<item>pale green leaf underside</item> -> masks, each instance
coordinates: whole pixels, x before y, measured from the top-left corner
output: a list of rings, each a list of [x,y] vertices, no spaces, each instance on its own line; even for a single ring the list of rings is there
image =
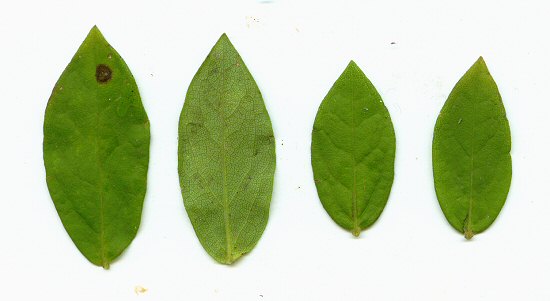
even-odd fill
[[[459,81],[453,89],[440,113],[435,126],[433,142],[433,168],[436,193],[441,207],[449,223],[469,239],[475,234],[483,232],[491,225],[498,215],[505,202],[511,182],[512,166],[510,153],[511,145],[510,130],[503,103],[496,84],[490,74],[484,61],[481,57]]]
[[[77,247],[88,260],[94,264],[106,268],[131,243],[137,232],[140,222],[143,202],[146,189],[150,136],[148,119],[143,107],[135,81],[128,67],[119,55],[106,41],[98,29],[94,26],[57,82],[48,103],[45,114],[43,148],[48,188],[63,225]]]
[[[387,203],[394,177],[395,134],[389,113],[376,89],[356,64],[352,61],[332,87],[319,108],[313,127],[311,151],[314,178],[319,197],[325,209],[337,224],[358,236],[360,231],[372,225],[379,217]]]
[[[230,264],[246,253],[251,251],[260,238],[267,224],[272,193],[275,167],[275,146],[271,122],[260,92],[253,78],[239,55],[225,34],[220,38],[203,63],[190,84],[180,118],[179,131],[179,151],[178,149],[180,182],[185,207],[197,235],[203,247],[217,262]]]

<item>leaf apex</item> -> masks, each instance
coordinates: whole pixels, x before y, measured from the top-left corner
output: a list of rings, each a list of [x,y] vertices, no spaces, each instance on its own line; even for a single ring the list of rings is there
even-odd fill
[[[346,68],[347,69],[358,69],[360,70],[359,66],[358,66],[354,60],[350,60]]]
[[[472,68],[475,67],[481,68],[488,71],[488,68],[484,59],[481,55],[476,61],[472,67]]]
[[[350,72],[353,74],[364,74],[360,67],[354,62],[356,61],[351,60],[350,61],[346,67],[344,71],[344,73]]]
[[[90,29],[90,33],[97,33],[101,34],[101,31],[99,29],[97,25],[95,25]]]
[[[223,41],[224,42],[229,42],[230,44],[230,41],[227,34],[226,33],[222,33],[222,34],[218,40],[217,44],[218,43],[219,43]]]
[[[90,30],[86,38],[86,40],[94,39],[95,40],[105,40],[105,39],[102,33],[97,26],[98,25],[94,25]]]
[[[216,43],[214,47],[215,48],[222,47],[224,47],[222,48],[230,46],[229,47],[234,49],[234,47],[227,35],[226,33],[223,33],[219,38]]]

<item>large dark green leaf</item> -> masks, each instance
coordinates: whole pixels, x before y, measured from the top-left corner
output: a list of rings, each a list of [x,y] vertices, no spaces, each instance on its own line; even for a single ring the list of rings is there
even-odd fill
[[[321,104],[314,123],[312,137],[312,164],[315,182],[319,197],[325,209],[337,224],[358,236],[362,230],[370,226],[377,220],[387,203],[394,177],[395,136],[390,116],[380,96],[372,84],[356,64],[352,61],[335,83]]]
[[[498,215],[505,202],[511,182],[512,166],[510,153],[511,141],[509,125],[499,91],[481,56],[459,81],[450,94],[437,120],[434,132],[433,145],[433,168],[436,193],[441,207],[449,223],[469,239],[475,234],[483,232],[491,225]]]
[[[148,119],[143,107],[135,81],[128,67],[119,55],[107,42],[95,26],[80,47],[54,87],[46,109],[44,124],[44,142],[43,146],[48,188],[63,225],[78,248],[86,258],[94,264],[108,268],[110,263],[123,252],[136,235],[140,223],[142,207],[146,189],[150,136]]]
[[[239,55],[224,33],[218,41],[198,71],[190,84],[180,118],[179,133],[179,175],[185,207],[199,240],[208,253],[220,263],[230,264],[244,254],[252,250],[261,236],[267,223],[272,192],[275,167],[275,146],[271,123],[260,92],[253,78]]]

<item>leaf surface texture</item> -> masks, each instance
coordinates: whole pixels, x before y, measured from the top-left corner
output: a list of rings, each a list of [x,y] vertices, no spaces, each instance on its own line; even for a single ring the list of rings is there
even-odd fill
[[[48,187],[57,211],[66,230],[81,253],[93,264],[109,268],[110,263],[122,253],[135,237],[140,223],[142,208],[146,190],[150,137],[149,122],[141,101],[137,86],[129,69],[117,52],[109,44],[95,26],[90,32],[59,79],[54,88],[45,111],[43,153]]]
[[[219,39],[201,66],[190,84],[180,117],[178,150],[180,183],[185,207],[198,238],[205,250],[217,261],[224,264],[230,264],[246,253],[252,250],[260,238],[267,224],[272,193],[275,167],[275,146],[271,122],[260,92],[252,76],[238,53],[224,33]]]
[[[469,239],[475,234],[483,232],[494,222],[504,204],[510,187],[512,171],[512,163],[510,154],[511,144],[510,130],[503,103],[496,84],[489,72],[484,61],[481,57],[456,84],[442,109],[435,125],[432,154],[435,189],[439,203],[449,223]]]
[[[376,89],[356,64],[352,61],[334,84],[320,105],[313,127],[311,151],[311,156],[314,178],[318,194],[323,206],[333,220],[340,226],[358,236],[360,232],[373,224],[381,214],[388,200],[394,176],[395,134],[389,113]]]

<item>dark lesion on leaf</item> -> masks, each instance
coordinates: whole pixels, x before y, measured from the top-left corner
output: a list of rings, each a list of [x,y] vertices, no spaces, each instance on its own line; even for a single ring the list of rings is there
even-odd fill
[[[103,84],[104,84],[110,81],[112,77],[112,71],[107,65],[103,64],[99,64],[96,68],[96,79],[98,83]]]
[[[267,144],[271,144],[273,143],[275,139],[273,134],[269,134],[267,135],[263,135],[261,138],[262,142],[266,143]]]
[[[202,129],[203,124],[198,122],[188,122],[187,124],[190,129],[191,133],[196,133],[201,127]]]

